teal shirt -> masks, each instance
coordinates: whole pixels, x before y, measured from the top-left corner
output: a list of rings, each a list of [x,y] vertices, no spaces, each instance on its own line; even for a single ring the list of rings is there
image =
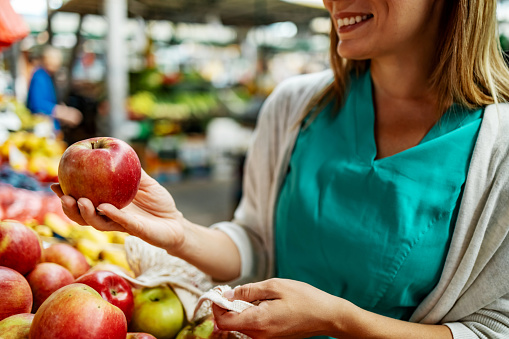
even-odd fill
[[[347,299],[363,309],[394,318],[408,320],[415,309],[436,285],[440,277],[448,250],[471,157],[481,122],[483,110],[468,111],[454,104],[416,146],[386,158],[376,159],[377,150],[374,135],[374,112],[370,71],[352,80],[346,101],[338,114],[332,114],[332,103],[308,126],[300,131],[291,157],[286,177],[281,189],[275,212],[276,276],[306,282],[331,294]]]

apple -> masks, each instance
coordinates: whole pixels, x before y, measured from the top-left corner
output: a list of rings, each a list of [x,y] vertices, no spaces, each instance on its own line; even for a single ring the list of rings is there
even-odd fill
[[[138,332],[128,332],[127,335],[126,339],[158,339],[150,334]]]
[[[26,277],[27,280],[31,288],[33,296],[33,301],[32,312],[35,313],[42,303],[55,291],[62,287],[73,283],[75,279],[69,270],[62,266],[55,263],[45,262],[37,265]]]
[[[110,271],[102,270],[98,270],[96,271],[91,271],[79,277],[76,281],[76,283],[82,283],[91,287],[99,293],[105,300],[118,307],[123,311],[129,324],[131,319],[134,306],[133,295],[130,285],[124,278]]]
[[[32,307],[33,299],[32,293],[29,285],[26,279],[19,272],[7,267],[0,266],[0,321],[12,315],[23,313],[30,313]]]
[[[78,141],[67,148],[61,157],[58,170],[58,176],[60,185],[64,194],[69,195],[77,199],[85,197],[91,200],[96,207],[102,203],[109,203],[120,209],[126,206],[134,199],[139,187],[141,176],[141,166],[139,158],[133,148],[124,141],[110,137],[99,137]]]
[[[212,319],[208,319],[197,325],[188,325],[183,328],[177,335],[176,339],[206,339],[214,337],[214,323]]]
[[[43,303],[35,314],[29,334],[29,339],[64,339],[68,338],[79,339],[91,338],[98,339],[125,339],[127,332],[127,323],[123,312],[117,307],[109,303],[105,300],[93,289],[85,284],[78,283],[74,283],[63,287],[55,292]]]
[[[28,339],[29,331],[35,314],[27,313],[20,313],[6,318],[0,321],[0,334],[2,339]]]
[[[0,222],[0,266],[9,267],[24,275],[33,269],[40,260],[41,258],[41,246],[38,237],[35,232],[26,226],[16,221],[5,220]]]
[[[69,270],[75,279],[87,272],[90,268],[90,266],[86,259],[84,255],[76,249],[70,245],[63,243],[57,243],[59,244],[54,244],[47,248],[43,252],[43,262],[52,262],[60,265],[64,267]]]
[[[149,333],[160,339],[169,339],[175,337],[182,327],[184,322],[184,311],[181,302],[171,288],[166,285],[162,285],[157,287],[138,289],[134,290],[134,309],[131,321],[131,326],[130,330],[133,332],[144,332]]]

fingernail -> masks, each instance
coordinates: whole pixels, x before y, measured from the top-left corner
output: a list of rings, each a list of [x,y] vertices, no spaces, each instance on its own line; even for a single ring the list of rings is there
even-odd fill
[[[96,208],[96,210],[98,214],[98,215],[105,216],[104,212],[102,212],[104,211],[98,208]]]
[[[80,202],[77,202],[77,204],[80,210],[84,207],[83,206]]]
[[[224,297],[228,299],[233,299],[234,297],[234,290],[228,290],[223,293],[223,297]]]

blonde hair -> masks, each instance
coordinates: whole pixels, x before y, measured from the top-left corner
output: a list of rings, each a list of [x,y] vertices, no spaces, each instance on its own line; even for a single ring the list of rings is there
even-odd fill
[[[504,60],[500,44],[496,14],[496,0],[451,0],[445,2],[442,23],[444,33],[438,47],[434,62],[436,67],[430,78],[430,86],[435,89],[438,94],[438,105],[442,108],[439,113],[441,116],[452,101],[469,109],[481,107],[495,103],[509,101],[509,70]],[[341,105],[348,85],[350,73],[362,74],[369,66],[369,60],[346,60],[337,53],[338,37],[332,24],[330,39],[330,62],[334,75],[334,81],[315,96],[309,104],[304,117],[313,112],[314,116],[334,99],[337,106]]]

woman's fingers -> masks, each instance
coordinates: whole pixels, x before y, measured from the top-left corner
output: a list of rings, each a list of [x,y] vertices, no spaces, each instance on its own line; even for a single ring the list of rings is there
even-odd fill
[[[238,321],[239,313],[229,311],[213,303],[212,305],[212,309],[214,317],[214,320],[218,328],[223,331],[239,331],[243,330],[238,326],[243,325]]]
[[[118,209],[114,206],[110,204],[102,204],[96,207],[99,214],[102,214],[107,217],[112,221],[117,224],[121,226],[123,231],[131,234],[138,235],[140,227],[139,226],[139,222],[131,215],[123,211]]]
[[[59,184],[52,184],[50,187],[55,194],[60,198],[64,195],[64,194]]]
[[[237,287],[229,293],[226,293],[225,296],[229,299],[233,300],[233,299],[246,301],[251,302],[264,300],[277,299],[279,295],[277,279],[270,279],[261,282],[242,285]]]
[[[90,225],[97,229],[101,231],[126,231],[121,225],[119,225],[106,216],[102,216],[98,214],[95,208],[90,200],[85,198],[80,198],[77,202],[80,213],[81,216],[87,225]]]
[[[86,221],[83,219],[80,213],[76,200],[70,196],[63,195],[62,197],[61,195],[61,200],[62,208],[65,214],[72,220],[81,225],[87,225]]]

